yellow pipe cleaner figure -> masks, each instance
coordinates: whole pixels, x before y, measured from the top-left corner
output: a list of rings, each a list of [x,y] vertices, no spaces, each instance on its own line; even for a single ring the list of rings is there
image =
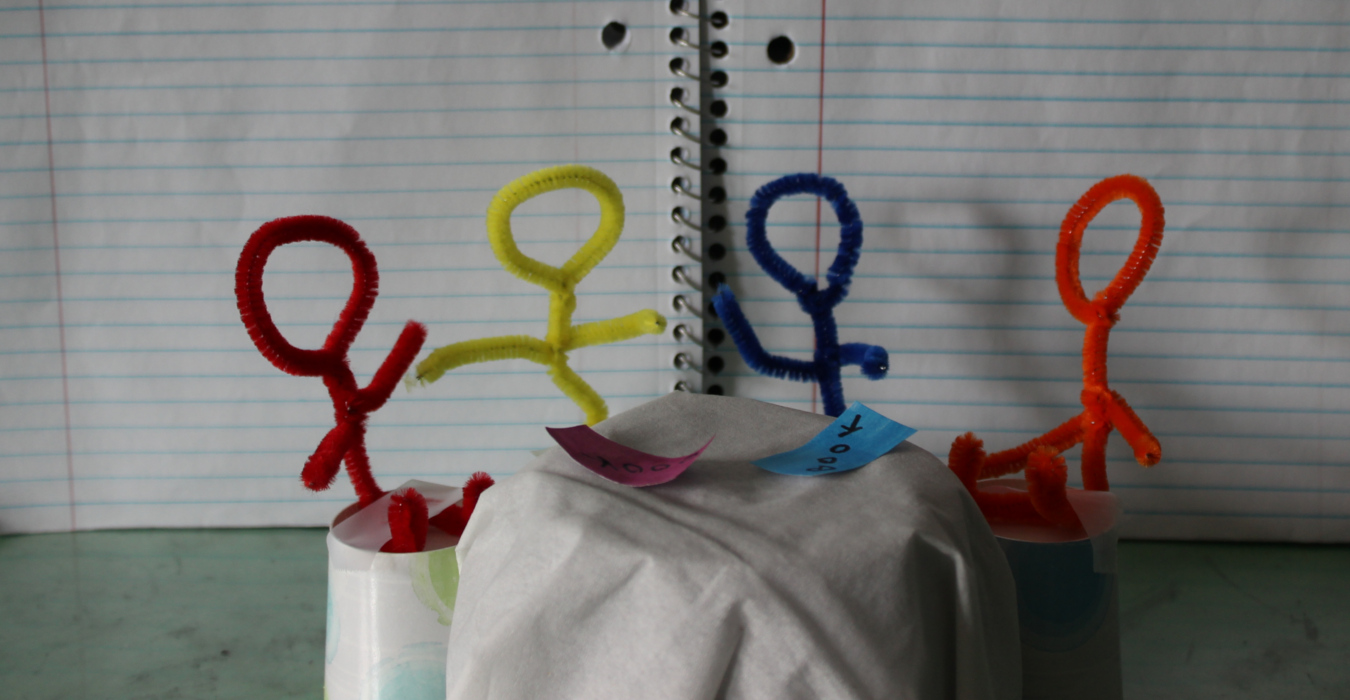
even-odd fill
[[[548,290],[550,297],[548,328],[545,339],[521,335],[486,338],[456,343],[436,349],[416,366],[416,379],[424,384],[434,382],[446,372],[468,364],[506,359],[524,359],[546,366],[554,383],[584,411],[588,426],[606,419],[609,410],[601,396],[567,365],[569,350],[630,339],[645,334],[659,334],[666,328],[666,318],[650,308],[623,317],[577,325],[570,323],[576,307],[575,287],[613,249],[622,232],[625,213],[621,192],[609,177],[595,169],[578,165],[563,165],[537,171],[509,183],[498,192],[488,207],[486,225],[491,248],[504,269],[517,277]],[[510,224],[511,213],[527,200],[547,192],[574,187],[588,191],[598,200],[601,210],[600,223],[595,233],[560,269],[523,255],[514,240]]]

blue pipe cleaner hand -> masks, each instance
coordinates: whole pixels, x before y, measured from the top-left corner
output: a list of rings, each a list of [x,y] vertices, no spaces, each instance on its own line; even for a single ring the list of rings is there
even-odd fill
[[[751,199],[747,214],[747,246],[761,268],[784,288],[796,295],[801,309],[811,317],[815,335],[814,359],[808,362],[769,354],[763,348],[730,289],[723,284],[714,296],[713,305],[739,351],[749,366],[760,374],[797,381],[819,382],[826,415],[838,417],[845,409],[840,370],[842,366],[858,365],[870,380],[885,378],[888,368],[888,353],[883,347],[861,343],[839,344],[833,310],[847,295],[852,273],[860,257],[863,224],[857,209],[842,184],[831,178],[808,173],[782,177],[761,187]],[[820,290],[816,280],[803,274],[784,260],[768,242],[766,228],[767,212],[779,198],[795,194],[813,194],[828,200],[841,226],[840,241],[835,259],[828,270],[826,289]]]

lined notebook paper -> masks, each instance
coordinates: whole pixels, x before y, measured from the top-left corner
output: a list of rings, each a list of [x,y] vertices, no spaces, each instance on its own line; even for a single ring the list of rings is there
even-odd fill
[[[1031,439],[1080,411],[1082,327],[1063,309],[1054,284],[1054,251],[1060,221],[1072,203],[1098,179],[1127,171],[1150,179],[1166,205],[1167,229],[1158,262],[1122,312],[1111,341],[1111,382],[1163,442],[1164,462],[1149,471],[1138,467],[1117,434],[1109,445],[1110,477],[1130,513],[1124,534],[1149,537],[1344,541],[1350,538],[1350,183],[1346,168],[1350,64],[1350,11],[1337,2],[1093,3],[1042,0],[1018,3],[729,1],[713,3],[731,22],[708,38],[725,41],[730,53],[712,64],[730,77],[716,96],[725,101],[727,230],[704,244],[723,243],[733,252],[719,264],[769,351],[808,359],[813,345],[809,320],[744,250],[743,212],[754,189],[784,173],[807,171],[838,177],[858,203],[866,226],[864,249],[849,299],[837,309],[841,341],[880,344],[891,352],[890,377],[874,383],[846,371],[845,394],[921,430],[912,440],[943,457],[956,434],[973,429],[993,452]],[[828,207],[799,196],[775,205],[769,217],[769,239],[799,270],[824,272],[833,260],[839,232]],[[1082,277],[1089,294],[1114,275],[1137,236],[1138,214],[1126,201],[1107,208],[1086,234]],[[727,392],[820,411],[812,386],[759,377],[739,361],[726,342],[727,369],[716,379]],[[795,42],[795,58],[782,66],[769,61],[766,46],[779,35]]]
[[[598,168],[616,180],[626,197],[627,227],[619,244],[578,288],[577,324],[654,308],[678,322],[682,314],[672,307],[672,177],[668,61],[681,51],[667,39],[674,18],[661,2],[444,1],[49,3],[9,0],[0,10],[0,229],[4,236],[0,303],[0,532],[130,526],[318,525],[354,498],[344,475],[328,493],[310,494],[298,483],[299,468],[332,424],[332,405],[319,379],[286,376],[267,363],[249,341],[236,311],[232,275],[241,246],[261,223],[280,216],[319,212],[355,226],[380,262],[381,293],[350,355],[359,382],[366,383],[410,317],[430,326],[427,349],[482,336],[544,333],[548,294],[503,272],[487,244],[482,215],[497,188],[542,166],[578,162]],[[401,389],[371,420],[368,440],[376,477],[387,487],[415,477],[456,485],[474,471],[508,474],[548,440],[542,426],[579,424],[583,416],[537,366],[522,361],[471,365],[409,394]],[[266,271],[269,305],[289,340],[303,347],[319,347],[350,289],[350,264],[334,247],[295,245],[280,249]],[[668,334],[575,351],[570,364],[619,411],[670,391],[679,374],[670,366],[675,342]],[[589,194],[570,190],[532,199],[513,216],[516,237],[525,253],[558,265],[592,235],[600,210]],[[627,38],[611,51],[601,43],[601,28],[614,20],[627,25]]]

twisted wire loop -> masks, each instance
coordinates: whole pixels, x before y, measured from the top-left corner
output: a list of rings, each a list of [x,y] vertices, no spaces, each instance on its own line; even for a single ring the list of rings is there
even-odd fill
[[[448,371],[468,364],[507,359],[522,359],[546,366],[555,385],[585,412],[587,424],[593,425],[607,418],[608,408],[598,393],[568,366],[568,352],[581,347],[617,342],[646,334],[659,334],[665,329],[666,319],[651,308],[618,318],[576,325],[571,320],[577,304],[575,289],[590,271],[614,248],[623,230],[625,212],[621,193],[612,180],[598,170],[578,165],[565,165],[540,170],[513,181],[500,190],[489,205],[486,223],[489,241],[495,256],[506,271],[549,292],[549,315],[546,335],[543,339],[522,335],[502,336],[458,342],[434,350],[416,366],[416,379],[425,385],[434,382]],[[595,232],[562,267],[554,267],[523,254],[516,245],[510,223],[511,213],[527,200],[550,191],[571,188],[586,190],[597,199],[601,211],[600,222]]]
[[[722,285],[712,299],[718,315],[747,364],[757,372],[773,377],[819,384],[826,414],[839,417],[846,408],[842,387],[841,366],[859,365],[865,377],[875,380],[883,378],[888,370],[888,352],[879,346],[860,343],[839,344],[833,309],[846,298],[863,241],[863,225],[859,212],[842,184],[831,178],[809,173],[801,173],[782,177],[764,185],[752,196],[746,216],[746,245],[758,264],[770,277],[796,296],[800,307],[812,319],[815,342],[814,358],[807,361],[772,355],[765,351],[729,287]],[[826,275],[826,289],[820,289],[816,279],[803,274],[781,257],[767,239],[767,215],[774,203],[783,197],[795,194],[813,194],[829,201],[840,225],[840,241],[835,258]]]
[[[1084,410],[1050,431],[1016,447],[986,456],[981,443],[971,432],[956,438],[949,453],[949,467],[961,478],[989,520],[1044,525],[1081,530],[1081,522],[1067,505],[1067,473],[1061,453],[1082,443],[1081,470],[1085,490],[1108,491],[1105,451],[1110,432],[1117,431],[1132,449],[1137,463],[1148,468],[1161,460],[1161,448],[1157,439],[1120,394],[1110,389],[1107,380],[1107,353],[1110,331],[1119,319],[1119,310],[1143,280],[1159,251],[1165,223],[1163,206],[1155,190],[1143,179],[1129,174],[1108,178],[1094,185],[1069,210],[1062,224],[1056,251],[1056,285],[1068,313],[1086,326],[1082,353],[1083,389],[1079,397]],[[1125,263],[1108,284],[1089,299],[1082,288],[1080,273],[1081,240],[1089,224],[1109,203],[1124,199],[1134,201],[1141,214],[1140,230],[1134,246]],[[1027,485],[1026,493],[993,493],[979,490],[976,481],[1010,474],[1025,470]]]
[[[261,354],[280,370],[296,376],[321,376],[335,408],[335,426],[325,435],[302,469],[302,480],[306,487],[319,492],[332,486],[343,460],[362,506],[367,505],[384,495],[373,476],[364,443],[367,416],[384,404],[424,343],[427,331],[423,325],[410,320],[366,388],[359,387],[349,365],[348,352],[368,316],[378,293],[378,273],[375,258],[352,227],[336,219],[320,216],[297,216],[270,221],[258,229],[245,244],[236,268],[235,292],[242,323]],[[320,350],[299,349],[288,342],[277,328],[267,307],[263,289],[263,273],[269,257],[279,246],[302,241],[324,242],[336,246],[347,254],[352,263],[353,289]]]

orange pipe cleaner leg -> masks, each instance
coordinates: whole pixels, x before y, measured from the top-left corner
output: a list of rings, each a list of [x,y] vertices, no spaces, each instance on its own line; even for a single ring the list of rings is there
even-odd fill
[[[1026,474],[1030,499],[1037,512],[1047,520],[1060,528],[1073,529],[1083,529],[1080,520],[1068,501],[1066,490],[1067,478],[1067,467],[1062,457],[1046,448],[1039,448],[1029,456]]]

